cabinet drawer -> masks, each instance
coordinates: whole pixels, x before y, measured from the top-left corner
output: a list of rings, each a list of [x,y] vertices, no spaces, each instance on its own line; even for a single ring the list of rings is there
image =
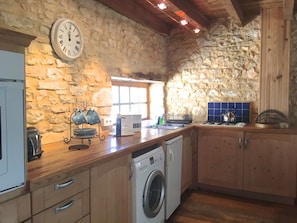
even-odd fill
[[[79,222],[83,219],[84,216],[88,215],[89,211],[89,191],[88,189],[70,198],[65,200],[50,208],[34,216],[33,217],[33,223],[51,223],[55,222],[64,223],[70,223]],[[81,221],[84,222],[86,221]]]
[[[65,178],[54,183],[48,186],[44,187],[32,192],[32,211],[33,215],[38,213],[64,200],[65,199],[70,197],[88,188],[89,188],[89,171],[86,171],[79,174],[75,175],[71,177]]]

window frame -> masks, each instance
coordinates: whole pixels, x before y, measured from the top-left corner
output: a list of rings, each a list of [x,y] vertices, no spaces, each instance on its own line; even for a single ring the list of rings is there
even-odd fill
[[[129,81],[125,81],[111,80],[112,86],[134,87],[138,87],[147,89],[146,90],[147,99],[146,97],[147,105],[147,116],[146,118],[142,118],[142,120],[145,120],[150,119],[150,99],[149,90],[150,84],[145,82]],[[114,106],[114,104],[111,105]]]

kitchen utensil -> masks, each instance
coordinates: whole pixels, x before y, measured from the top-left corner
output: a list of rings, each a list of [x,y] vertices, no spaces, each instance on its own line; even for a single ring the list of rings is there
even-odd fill
[[[77,125],[78,125],[82,124],[87,123],[87,118],[82,110],[78,109],[74,112],[74,114],[72,118],[73,122]]]
[[[273,109],[269,109],[260,113],[256,118],[255,122],[258,123],[284,123],[288,122],[288,119],[285,114],[277,110]]]
[[[101,122],[98,114],[95,110],[91,109],[89,111],[88,109],[87,116],[87,120],[88,124],[92,125],[95,124],[99,123]]]
[[[273,109],[269,109],[262,112],[256,117],[255,124],[256,127],[265,128],[288,128],[288,119],[285,114],[277,110]]]
[[[224,115],[223,113],[223,118],[224,122],[235,122],[236,121],[236,117],[234,113],[230,111],[226,112]]]
[[[40,133],[38,129],[34,127],[27,127],[27,145],[28,161],[31,161],[35,159],[39,159],[41,156],[43,152],[42,148],[41,147],[41,137]]]
[[[96,128],[77,128],[79,129],[74,129],[74,135],[80,138],[84,138],[83,137],[87,138],[95,136],[97,133]]]
[[[268,123],[255,123],[255,127],[268,129],[275,128],[279,128],[279,125],[278,124]]]

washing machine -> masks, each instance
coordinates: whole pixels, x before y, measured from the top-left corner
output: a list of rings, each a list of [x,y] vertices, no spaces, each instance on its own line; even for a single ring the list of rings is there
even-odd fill
[[[163,149],[161,145],[154,145],[154,146],[143,149],[132,153],[132,223],[165,223],[165,210],[164,206],[165,192],[165,181],[164,172],[165,158]]]

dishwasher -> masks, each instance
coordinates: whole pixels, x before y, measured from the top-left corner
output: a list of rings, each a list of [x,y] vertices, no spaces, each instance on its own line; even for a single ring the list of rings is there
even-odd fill
[[[182,152],[183,136],[181,135],[175,138],[165,141],[165,145],[166,157],[165,156],[166,163],[165,167],[166,183],[166,189],[165,210],[165,216],[167,221],[172,214],[180,204],[181,196],[181,183],[182,161]]]

